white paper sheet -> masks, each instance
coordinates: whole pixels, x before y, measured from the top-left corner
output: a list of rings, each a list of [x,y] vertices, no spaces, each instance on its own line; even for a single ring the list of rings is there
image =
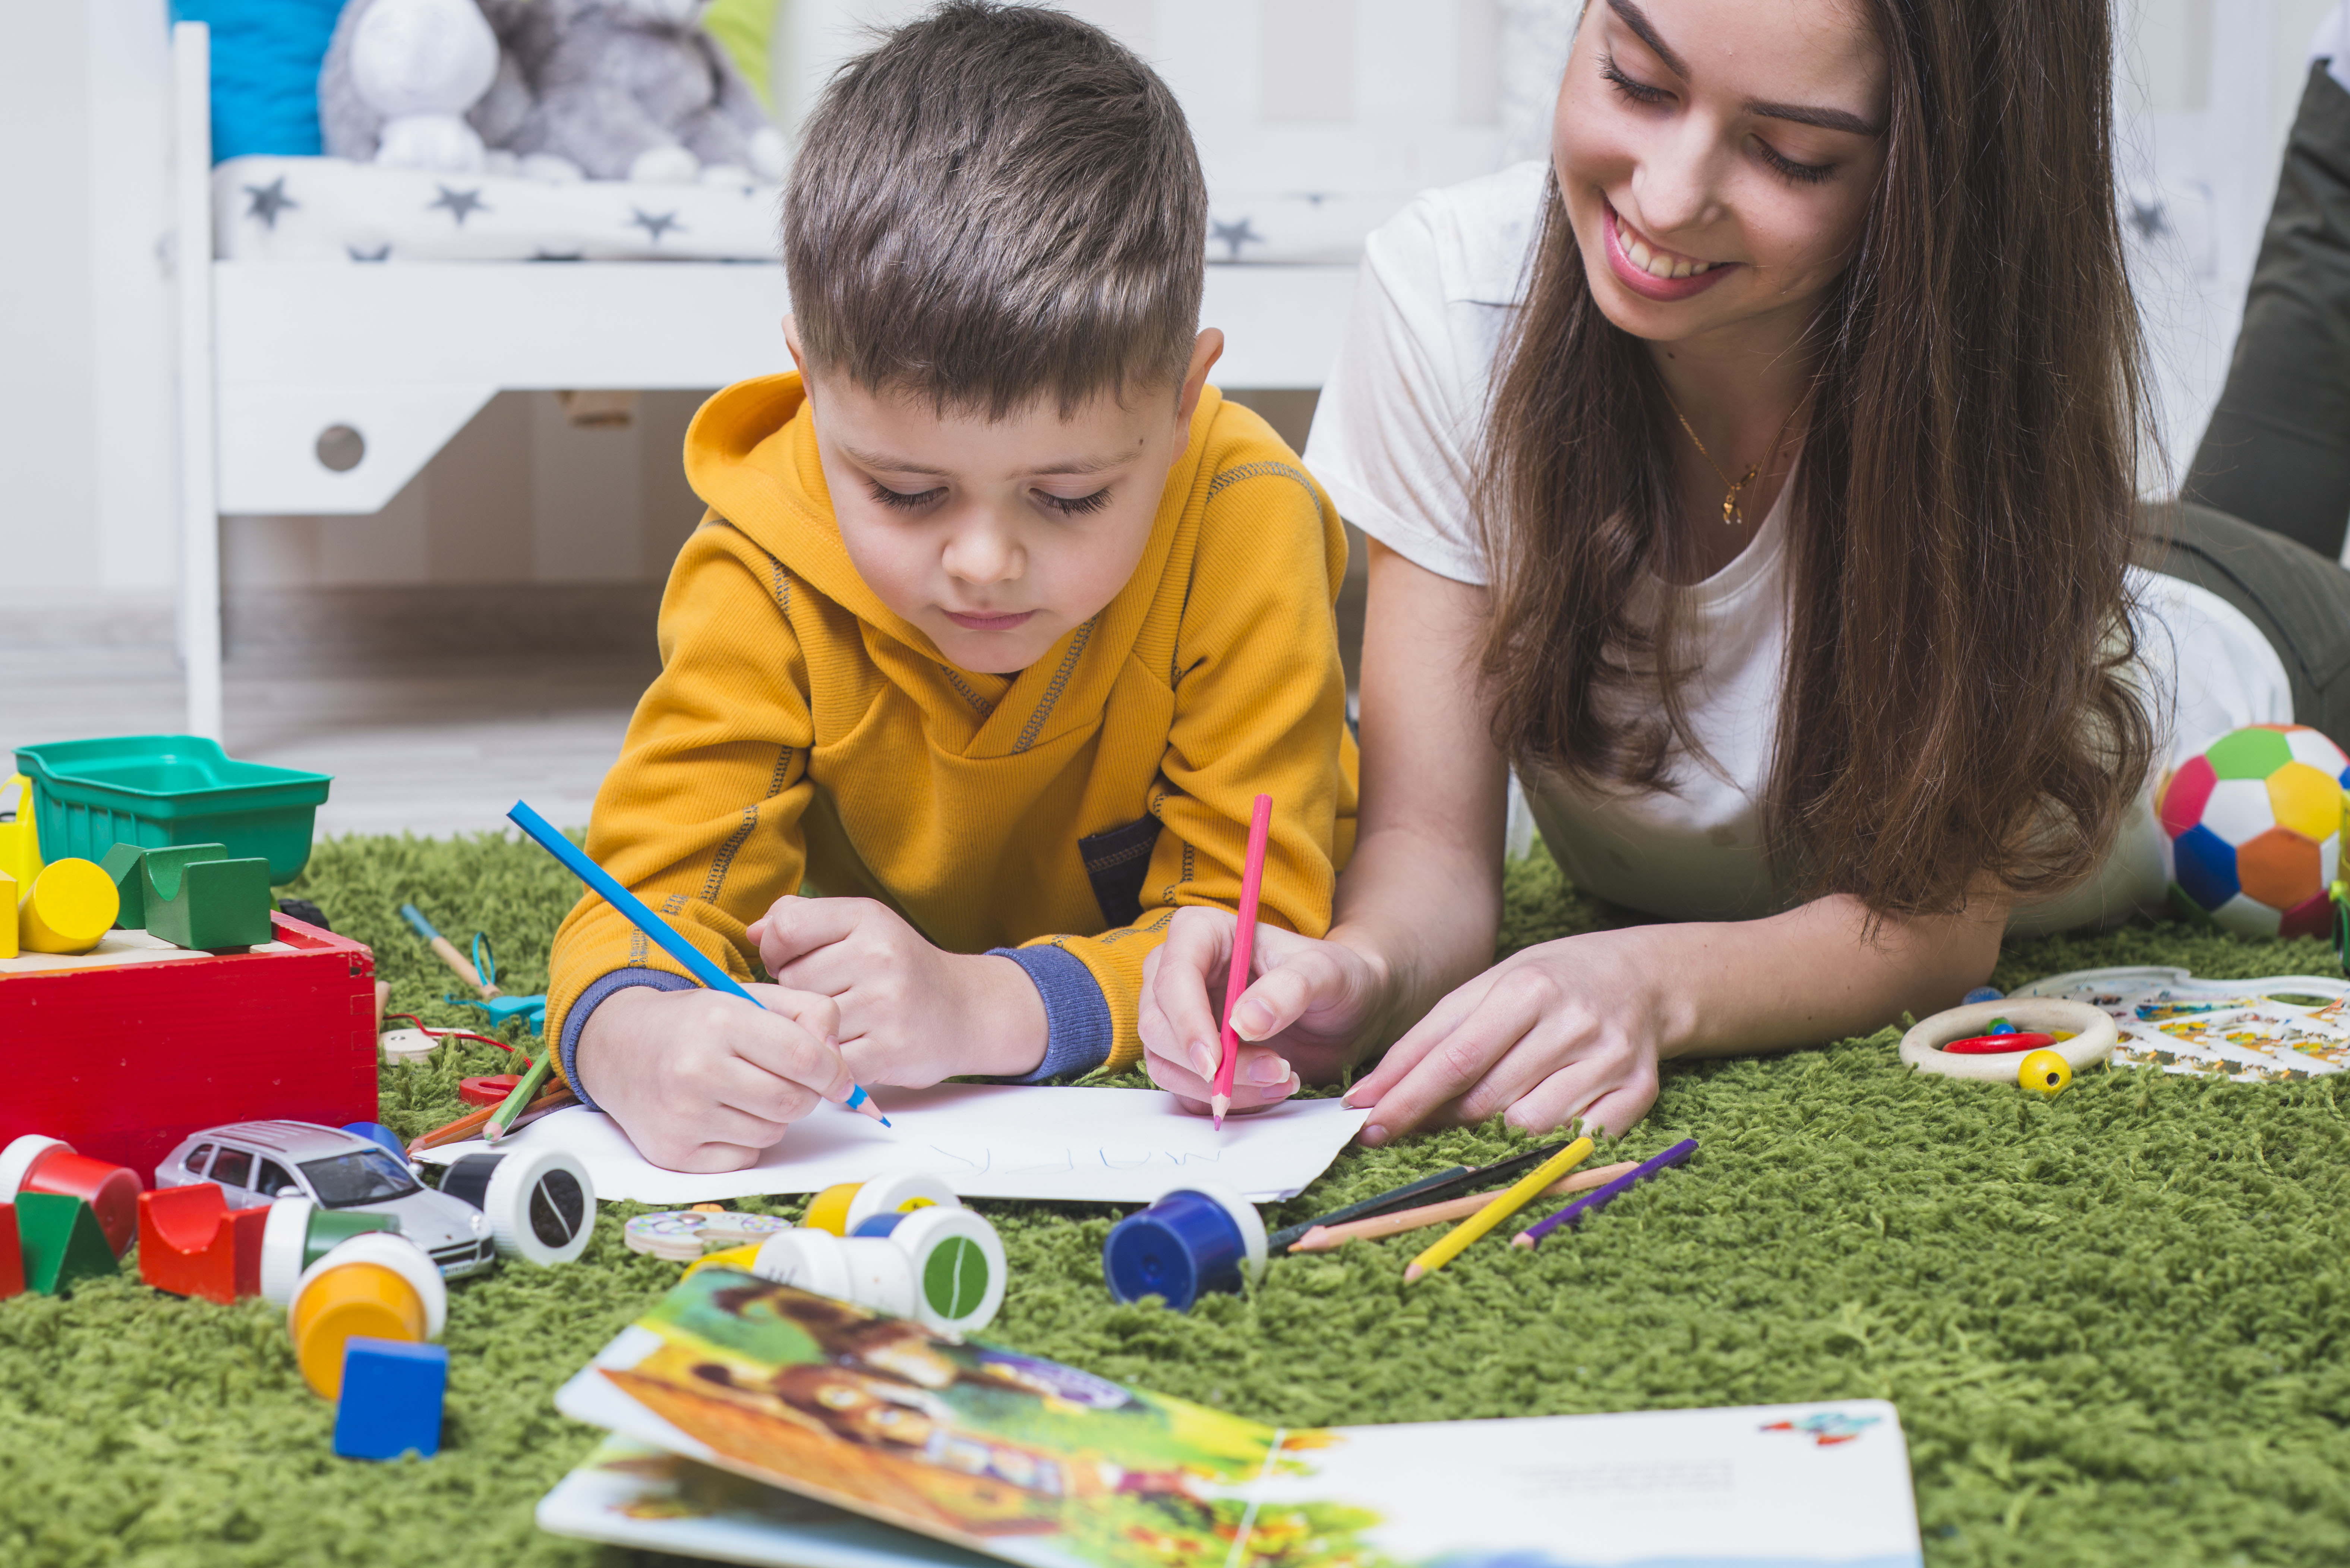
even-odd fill
[[[647,1162],[611,1118],[579,1106],[555,1112],[508,1136],[500,1147],[557,1146],[583,1160],[600,1199],[668,1205],[804,1192],[899,1171],[936,1172],[965,1197],[1147,1203],[1185,1178],[1217,1181],[1257,1203],[1291,1198],[1323,1172],[1368,1114],[1331,1099],[1294,1101],[1271,1111],[1227,1119],[1220,1133],[1205,1116],[1187,1114],[1162,1090],[948,1085],[923,1090],[885,1090],[880,1097],[895,1127],[888,1130],[860,1115],[826,1106],[798,1124],[752,1168],[710,1175],[668,1171]],[[421,1159],[442,1165],[490,1146],[473,1139],[423,1152]]]

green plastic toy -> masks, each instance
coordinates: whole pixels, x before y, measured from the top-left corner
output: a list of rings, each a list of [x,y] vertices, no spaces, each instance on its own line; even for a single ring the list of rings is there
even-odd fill
[[[145,929],[153,936],[186,949],[213,950],[249,946],[272,940],[271,913],[275,908],[266,860],[257,857],[230,858],[223,846],[212,844],[153,847],[140,852],[139,869]]]
[[[64,1294],[78,1281],[112,1275],[118,1272],[118,1261],[89,1203],[78,1196],[20,1191],[14,1199],[26,1287],[45,1294]]]

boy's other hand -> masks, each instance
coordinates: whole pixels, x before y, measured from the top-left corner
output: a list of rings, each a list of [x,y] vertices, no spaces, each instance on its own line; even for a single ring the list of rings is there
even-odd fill
[[[573,1065],[588,1097],[609,1113],[652,1164],[680,1171],[710,1172],[745,1168],[784,1137],[788,1124],[809,1114],[821,1100],[843,1101],[854,1082],[837,1044],[838,1011],[829,999],[766,984],[747,987],[764,1011],[744,1007],[740,999],[705,989],[669,992],[636,986],[615,992],[596,1007],[580,1033]]]
[[[1019,1076],[1034,1071],[1044,1060],[1049,1030],[1041,996],[1024,970],[1006,957],[953,954],[940,950],[889,908],[870,898],[785,897],[747,929],[769,972],[783,985],[830,998],[838,1006],[841,1051],[859,1082],[920,1088],[954,1075]]]
[[[1344,944],[1310,939],[1260,921],[1252,946],[1252,981],[1234,1007],[1233,1023],[1240,1044],[1230,1114],[1260,1109],[1287,1098],[1307,1080],[1327,1084],[1354,1061],[1383,985],[1367,960]],[[1230,911],[1197,906],[1178,911],[1170,925],[1166,940],[1147,957],[1137,1023],[1152,1082],[1178,1096],[1187,1110],[1206,1115],[1219,1059],[1220,1021],[1238,919]]]

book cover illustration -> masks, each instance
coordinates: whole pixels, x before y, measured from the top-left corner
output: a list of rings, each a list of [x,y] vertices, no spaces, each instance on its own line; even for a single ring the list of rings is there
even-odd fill
[[[1881,1403],[1287,1430],[1100,1379],[1073,1367],[982,1344],[941,1340],[918,1324],[712,1267],[686,1280],[558,1395],[559,1409],[639,1443],[931,1538],[907,1543],[903,1560],[939,1563],[952,1547],[1035,1568],[1569,1568],[1670,1563],[1676,1568],[1908,1568],[1920,1561],[1905,1446],[1892,1408]],[[744,1515],[744,1500],[682,1520],[681,1470],[618,1483],[590,1464],[541,1504],[541,1523],[565,1532],[618,1541],[649,1507],[661,1526],[724,1526],[733,1545],[699,1554],[824,1568],[861,1568],[804,1540],[816,1525]],[[774,1542],[772,1557],[742,1555],[745,1532]]]
[[[2020,987],[2015,995],[2081,1000],[2113,1016],[2120,1035],[2112,1059],[2118,1064],[2241,1082],[2290,1081],[2331,1075],[2350,1065],[2350,982],[2311,976],[2282,976],[2253,980],[2199,980],[2184,969],[2147,966],[2074,971]]]

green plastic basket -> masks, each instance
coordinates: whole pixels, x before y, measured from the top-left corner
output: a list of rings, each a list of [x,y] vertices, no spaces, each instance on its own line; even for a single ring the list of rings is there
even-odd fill
[[[169,734],[95,739],[21,747],[15,753],[16,768],[31,781],[39,851],[44,863],[71,857],[99,861],[118,842],[151,847],[217,842],[225,846],[231,857],[265,857],[273,884],[287,883],[300,874],[310,854],[316,809],[328,796],[332,776],[231,759],[213,740]]]

